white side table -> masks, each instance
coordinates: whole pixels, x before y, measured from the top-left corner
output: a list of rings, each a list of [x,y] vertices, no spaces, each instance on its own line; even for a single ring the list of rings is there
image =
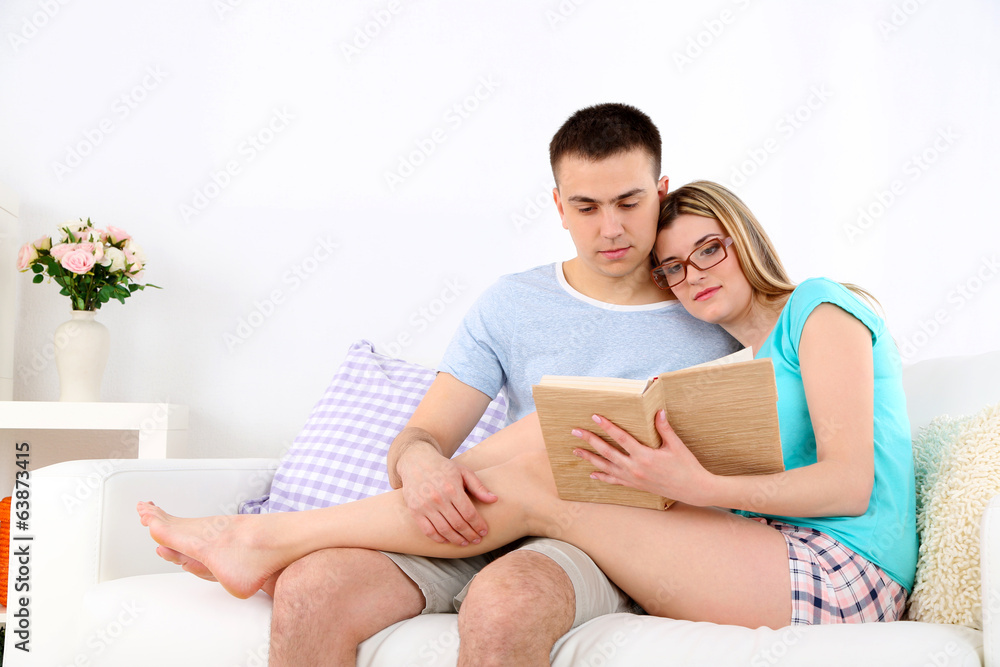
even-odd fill
[[[103,403],[12,401],[0,401],[0,430],[117,430],[138,432],[138,458],[166,458],[182,451],[186,443],[188,424],[188,406],[166,403]]]

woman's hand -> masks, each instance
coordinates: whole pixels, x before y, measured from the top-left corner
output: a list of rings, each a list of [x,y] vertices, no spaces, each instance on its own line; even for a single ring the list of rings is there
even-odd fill
[[[599,455],[582,448],[574,450],[574,454],[591,463],[598,470],[591,474],[592,478],[606,483],[625,486],[649,492],[688,504],[701,506],[710,505],[711,486],[715,476],[704,468],[669,425],[664,411],[660,410],[655,417],[655,425],[663,443],[658,449],[645,446],[613,423],[595,414],[594,420],[626,453],[620,452],[591,431],[574,429],[573,434],[588,443]]]

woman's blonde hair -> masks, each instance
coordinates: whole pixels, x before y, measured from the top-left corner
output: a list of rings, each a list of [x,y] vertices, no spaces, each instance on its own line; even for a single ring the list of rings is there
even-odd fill
[[[656,234],[669,227],[676,218],[686,213],[716,219],[732,239],[737,259],[756,296],[764,305],[779,306],[795,288],[795,284],[790,281],[770,239],[748,207],[732,192],[723,186],[709,181],[694,181],[667,195],[662,203]],[[843,284],[870,303],[877,303],[872,295],[856,285]],[[660,264],[654,253],[654,265]]]

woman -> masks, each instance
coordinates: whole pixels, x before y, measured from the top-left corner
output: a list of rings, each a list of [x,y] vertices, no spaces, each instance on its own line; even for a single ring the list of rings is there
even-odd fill
[[[160,546],[159,555],[203,576],[216,578],[233,594],[243,598],[274,582],[283,567],[315,550],[330,547],[362,547],[441,557],[464,557],[488,551],[527,535],[555,536],[585,550],[610,577],[652,615],[749,626],[897,620],[913,582],[916,556],[912,459],[897,351],[883,323],[855,294],[862,292],[822,278],[790,284],[769,240],[745,205],[724,187],[697,181],[667,196],[663,205],[655,250],[654,281],[672,293],[694,317],[721,325],[744,345],[773,360],[779,395],[778,409],[786,471],[775,475],[719,477],[707,472],[673,432],[661,411],[655,422],[665,445],[655,451],[595,414],[595,423],[625,449],[621,454],[590,431],[574,431],[602,456],[580,449],[576,453],[594,465],[596,479],[649,491],[679,500],[668,512],[558,500],[534,414],[504,430],[462,456],[500,500],[477,507],[492,528],[479,544],[460,546],[430,541],[413,522],[398,491],[341,506],[306,512],[254,516],[177,519],[148,503],[139,503],[140,517]]]

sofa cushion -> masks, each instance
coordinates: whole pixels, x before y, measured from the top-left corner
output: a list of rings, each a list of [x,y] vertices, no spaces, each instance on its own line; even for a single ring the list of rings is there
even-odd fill
[[[556,643],[551,655],[553,667],[631,667],[647,665],[773,667],[804,665],[812,667],[882,667],[886,665],[953,667],[979,665],[983,634],[967,627],[904,622],[755,629],[623,614],[603,615],[570,631]],[[231,597],[219,586],[184,573],[132,577],[99,584],[88,592],[79,611],[75,629],[64,633],[60,646],[47,647],[51,660],[30,665],[100,665],[104,667],[174,667],[178,665],[262,667],[268,663],[270,599],[261,592],[244,601]],[[455,667],[459,642],[456,614],[425,614],[390,626],[360,644],[356,663],[360,667]]]
[[[304,427],[283,458],[274,478],[268,495],[242,503],[240,513],[261,513],[304,510],[340,504],[390,490],[385,466],[386,454],[393,439],[402,430],[436,375],[433,369],[377,354],[369,341],[362,340],[353,344],[324,394],[314,407]],[[458,450],[463,451],[503,427],[507,408],[501,395],[492,401],[479,422]]]
[[[909,603],[909,618],[926,622],[971,624],[981,628],[980,528],[983,512],[990,500],[1000,492],[1000,403],[983,409],[975,415],[960,418],[938,417],[913,442],[917,495],[917,522],[920,544],[915,584]]]

